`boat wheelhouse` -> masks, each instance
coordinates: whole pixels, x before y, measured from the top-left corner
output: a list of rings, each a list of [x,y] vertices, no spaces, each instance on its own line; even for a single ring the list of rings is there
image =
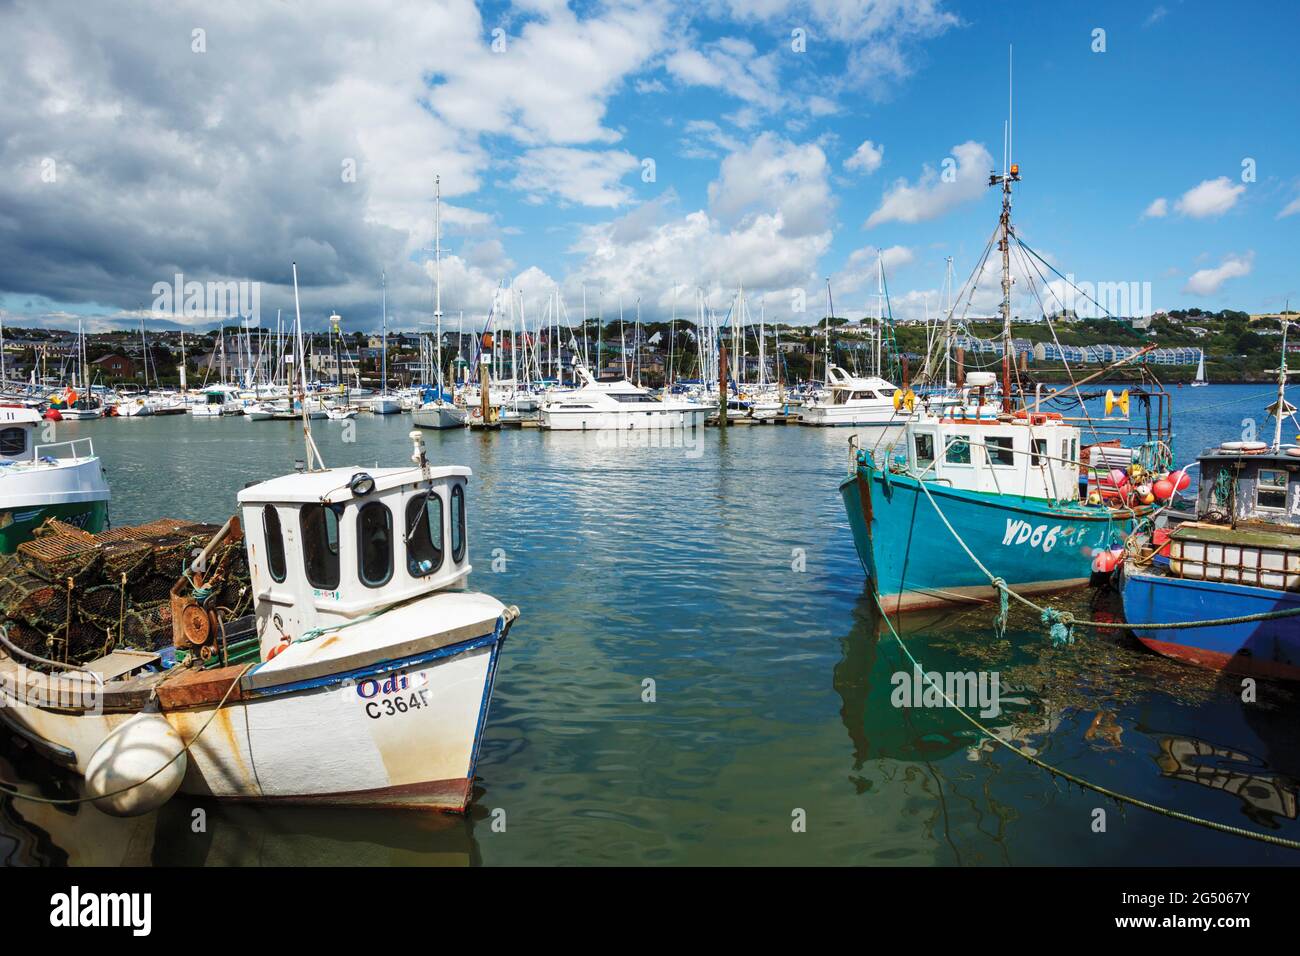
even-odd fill
[[[11,553],[20,543],[31,539],[36,528],[51,517],[95,534],[105,527],[110,490],[90,438],[37,445],[38,428],[42,426],[42,417],[35,409],[14,405],[0,407],[0,553]]]

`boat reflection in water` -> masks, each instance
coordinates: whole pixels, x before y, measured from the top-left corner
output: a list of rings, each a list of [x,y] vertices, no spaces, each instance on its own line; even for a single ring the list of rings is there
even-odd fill
[[[7,798],[0,800],[0,866],[310,866],[333,865],[378,866],[466,866],[481,863],[475,825],[488,819],[488,810],[473,807],[467,817],[374,810],[359,813],[345,808],[272,807],[177,797],[155,812],[132,818],[109,817],[89,804],[71,807]],[[39,792],[43,797],[74,798],[82,796],[81,778],[65,772],[51,773],[48,762],[29,751],[18,750],[7,737],[0,742],[0,779],[44,780]]]
[[[1259,683],[1269,706],[1242,701],[1238,682],[1148,655],[1131,637],[1079,635],[1074,644],[1057,647],[1027,619],[1013,622],[1001,639],[991,632],[989,611],[956,613],[929,612],[891,619],[926,672],[944,677],[981,671],[999,674],[1000,696],[997,716],[980,717],[978,703],[966,709],[991,732],[1014,747],[1092,783],[1174,810],[1259,832],[1299,839],[1300,751],[1285,715],[1298,704],[1290,687]],[[858,606],[832,677],[853,753],[849,782],[875,827],[891,816],[897,844],[921,836],[934,847],[933,862],[963,864],[1131,864],[1135,853],[1153,863],[1178,864],[1213,858],[1226,862],[1300,862],[1288,851],[1226,835],[1187,837],[1187,823],[1116,803],[1055,777],[993,741],[950,706],[896,707],[898,684],[911,679],[913,665],[866,597]],[[1109,840],[1092,830],[1092,813],[1106,807]],[[1077,616],[1106,614],[1105,607],[1088,608],[1080,599]],[[897,862],[921,862],[925,854],[900,854]]]

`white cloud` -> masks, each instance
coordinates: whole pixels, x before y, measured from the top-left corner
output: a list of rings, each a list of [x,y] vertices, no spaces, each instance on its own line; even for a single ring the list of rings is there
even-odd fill
[[[1163,197],[1159,197],[1151,202],[1142,214],[1142,218],[1158,218],[1165,217],[1168,212],[1168,201]]]
[[[1281,219],[1295,214],[1300,213],[1300,195],[1288,202],[1278,214],[1276,218]]]
[[[777,109],[785,101],[780,91],[777,52],[759,55],[755,47],[746,40],[724,37],[698,49],[684,45],[669,56],[665,65],[669,72],[682,83],[720,89],[754,106],[770,111]]]
[[[738,146],[721,164],[718,179],[709,186],[709,208],[674,217],[669,215],[670,195],[642,205],[621,219],[587,227],[573,250],[585,256],[566,283],[570,300],[586,285],[590,304],[593,289],[603,289],[607,310],[613,297],[621,294],[627,303],[641,297],[643,307],[664,314],[671,306],[674,287],[679,290],[679,307],[688,311],[696,289],[702,288],[723,299],[740,284],[757,295],[768,293],[767,312],[770,317],[790,316],[791,289],[816,289],[818,260],[830,249],[832,201],[828,183],[829,165],[819,145],[796,144],[766,132],[747,145]]]
[[[845,169],[854,170],[859,170],[867,174],[873,173],[881,166],[883,159],[883,146],[878,146],[870,140],[865,140],[858,147],[852,156],[844,162]]]
[[[663,48],[666,38],[667,11],[657,6],[613,3],[597,14],[580,20],[564,5],[551,4],[540,18],[527,21],[517,36],[507,36],[504,52],[495,52],[481,34],[454,40],[437,36],[421,56],[439,79],[428,98],[433,108],[451,123],[464,130],[508,134],[527,142],[568,144],[617,141],[621,135],[603,125],[607,99],[627,76],[635,73]],[[479,28],[479,14],[467,3],[457,14]],[[425,16],[426,4],[415,4],[420,8],[401,20],[402,29]]]
[[[626,204],[632,197],[632,191],[619,181],[639,165],[637,158],[625,151],[595,151],[563,147],[545,147],[526,151],[519,159],[517,165],[518,173],[510,184],[512,188],[528,192],[536,202],[553,195],[567,201],[594,207],[616,207]]]
[[[743,224],[747,217],[774,207],[781,219],[781,230],[786,236],[796,237],[825,231],[828,227],[833,202],[827,178],[829,165],[821,148],[814,144],[796,145],[768,131],[756,138],[750,146],[731,153],[722,161],[719,178],[708,187],[710,207],[715,217],[727,224]]]
[[[1211,295],[1217,292],[1222,284],[1229,279],[1243,277],[1250,274],[1253,264],[1254,253],[1252,251],[1243,256],[1228,255],[1217,267],[1198,270],[1189,277],[1183,288],[1184,293],[1200,295]]]
[[[988,172],[994,162],[986,147],[972,140],[953,147],[952,155],[937,169],[927,164],[914,186],[901,177],[884,194],[881,204],[866,221],[866,228],[892,221],[912,223],[938,218],[960,204],[976,199],[985,192]]]
[[[1244,184],[1234,184],[1226,175],[1214,179],[1204,181],[1186,192],[1175,204],[1176,211],[1192,218],[1218,217],[1233,207],[1246,188]]]

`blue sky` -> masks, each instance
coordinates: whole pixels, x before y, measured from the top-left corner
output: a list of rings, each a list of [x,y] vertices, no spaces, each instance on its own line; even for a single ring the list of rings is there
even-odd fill
[[[444,181],[444,309],[481,315],[498,286],[515,286],[534,316],[557,287],[574,315],[582,295],[662,316],[676,299],[687,313],[702,288],[717,307],[741,284],[776,317],[808,322],[819,316],[824,277],[831,277],[841,315],[874,310],[876,250],[884,251],[895,315],[937,308],[947,255],[964,283],[997,219],[997,194],[979,183],[1002,160],[1009,44],[1015,56],[1014,159],[1023,171],[1014,210],[1021,237],[1063,271],[1089,282],[1150,282],[1153,306],[1270,310],[1300,299],[1294,259],[1300,222],[1300,145],[1293,102],[1300,75],[1293,49],[1300,9],[1292,3],[945,3],[938,0],[714,0],[708,4],[380,2],[362,12],[340,3],[268,4],[225,13],[182,1],[126,18],[37,6],[0,10],[4,80],[15,93],[0,109],[9,136],[0,158],[19,173],[0,186],[0,304],[7,324],[57,324],[77,315],[129,319],[176,270],[193,279],[262,282],[262,309],[291,306],[287,262],[298,260],[309,324],[334,307],[364,327],[378,318],[378,272],[387,272],[394,324],[427,321],[432,174]],[[985,275],[971,312],[988,314],[997,294]],[[62,164],[57,184],[32,174],[49,157]],[[1017,313],[1036,311],[1022,279]],[[340,182],[339,163],[357,165],[358,180]],[[798,289],[812,302],[805,313],[790,310]],[[212,52],[192,50],[198,23]]]

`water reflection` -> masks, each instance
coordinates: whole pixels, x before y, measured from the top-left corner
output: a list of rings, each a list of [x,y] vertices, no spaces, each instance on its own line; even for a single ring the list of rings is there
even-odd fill
[[[1300,839],[1297,815],[1300,750],[1288,719],[1298,703],[1291,687],[1255,684],[1254,699],[1235,677],[1195,669],[1149,654],[1123,632],[1101,635],[1079,632],[1074,644],[1056,648],[1032,619],[1012,614],[1011,625],[1001,637],[992,632],[990,608],[962,612],[910,615],[894,623],[924,670],[944,675],[994,669],[1001,679],[1001,713],[980,721],[994,736],[1084,779],[1156,804],[1217,821]],[[867,598],[857,604],[832,677],[853,759],[852,788],[861,797],[901,784],[912,798],[900,811],[920,818],[927,839],[947,853],[940,860],[959,864],[1053,862],[1125,863],[1134,860],[1135,843],[1087,838],[1086,815],[1099,804],[1115,805],[1090,792],[1066,784],[991,740],[950,706],[898,707],[894,695],[896,675],[911,675],[913,664],[876,613],[875,604]],[[1148,862],[1241,861],[1300,862],[1295,855],[1236,837],[1204,837],[1202,831],[1140,809],[1115,810],[1126,839],[1159,848]],[[1111,596],[1078,594],[1064,602],[1078,617],[1106,615]],[[1047,849],[1073,845],[1077,853],[1067,856]],[[1209,839],[1216,845],[1212,856],[1197,848]]]
[[[177,797],[153,814],[124,819],[105,815],[90,805],[63,806],[10,798],[0,799],[0,865],[141,866],[310,866],[337,865],[380,866],[469,866],[482,862],[473,830],[479,825],[490,826],[485,809],[464,818],[442,814],[393,811],[354,812],[344,808],[273,807]],[[50,769],[39,757],[0,743],[0,778],[43,781],[26,791],[50,798],[70,799],[82,795],[78,778]]]

